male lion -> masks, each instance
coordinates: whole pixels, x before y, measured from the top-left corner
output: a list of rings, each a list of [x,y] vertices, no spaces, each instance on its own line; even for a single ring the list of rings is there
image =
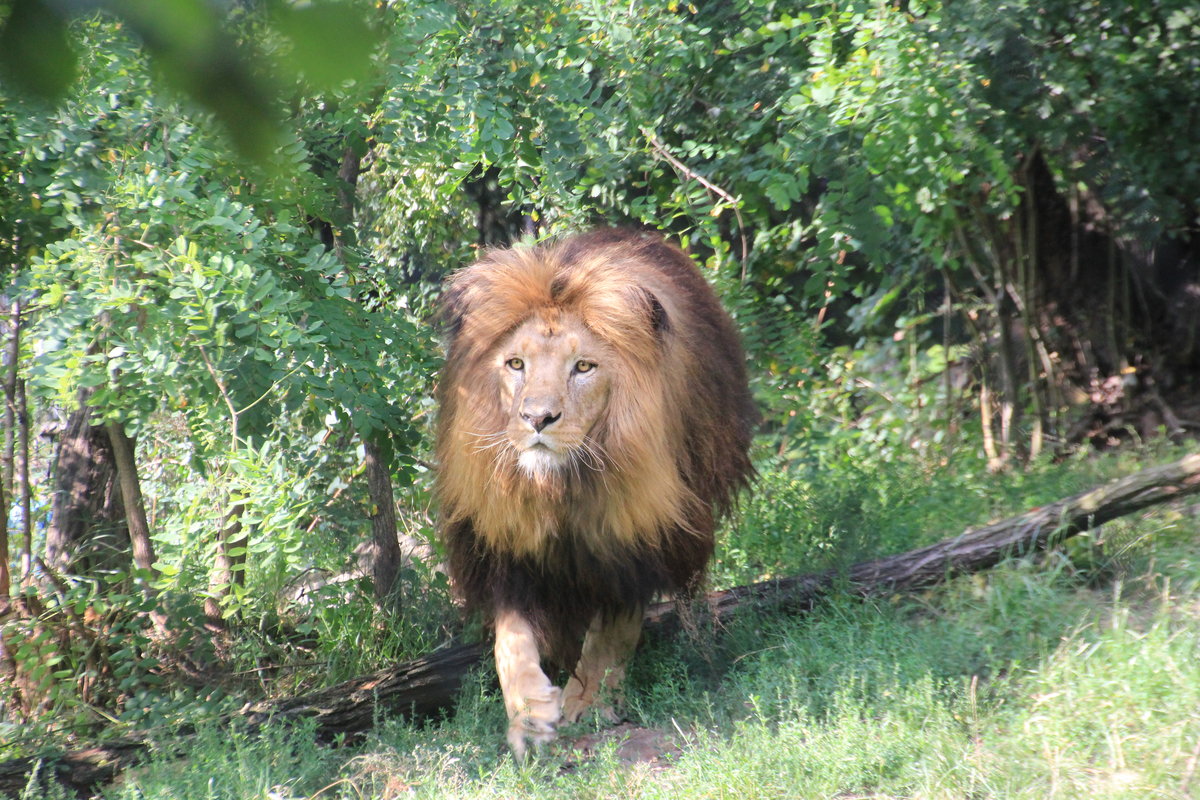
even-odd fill
[[[510,723],[506,740],[519,761],[528,747],[552,740],[559,720],[574,721],[603,694],[613,696],[639,638],[644,606],[660,593],[685,593],[696,589],[712,551],[714,526],[753,472],[747,453],[755,417],[743,357],[735,327],[690,258],[655,234],[601,229],[549,244],[493,251],[447,280],[441,313],[448,333],[448,358],[438,386],[437,494],[450,572],[469,609],[479,609],[495,630],[495,661]],[[555,687],[542,669],[542,661],[571,671],[564,690]],[[611,706],[601,712],[615,720]]]

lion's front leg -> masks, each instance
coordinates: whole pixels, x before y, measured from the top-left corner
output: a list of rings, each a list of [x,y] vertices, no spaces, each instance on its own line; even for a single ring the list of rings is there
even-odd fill
[[[575,722],[596,700],[603,690],[607,698],[606,705],[599,710],[603,717],[612,723],[620,720],[614,705],[621,701],[620,688],[624,678],[626,664],[639,642],[643,620],[643,613],[641,607],[608,619],[599,614],[594,619],[585,638],[580,659],[563,691],[563,719],[568,722]]]
[[[554,739],[561,714],[561,689],[554,686],[541,668],[535,632],[528,621],[515,611],[503,611],[497,615],[495,623],[495,662],[509,721],[507,740],[516,760],[522,761],[526,755],[527,741],[537,747]]]

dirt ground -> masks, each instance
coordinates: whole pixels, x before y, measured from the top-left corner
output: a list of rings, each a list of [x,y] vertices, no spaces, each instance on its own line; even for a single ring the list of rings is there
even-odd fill
[[[665,769],[671,765],[672,760],[682,752],[683,736],[679,731],[669,731],[642,727],[626,722],[604,730],[577,737],[568,744],[570,755],[567,766],[571,768],[594,758],[599,752],[615,742],[617,760],[626,765],[645,764],[653,770]]]

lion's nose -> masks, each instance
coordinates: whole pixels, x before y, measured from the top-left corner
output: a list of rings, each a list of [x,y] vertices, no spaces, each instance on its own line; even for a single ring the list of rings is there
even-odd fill
[[[559,420],[562,416],[561,412],[557,413],[553,413],[547,408],[542,407],[540,408],[529,408],[522,411],[521,416],[535,431],[540,433],[543,429]]]

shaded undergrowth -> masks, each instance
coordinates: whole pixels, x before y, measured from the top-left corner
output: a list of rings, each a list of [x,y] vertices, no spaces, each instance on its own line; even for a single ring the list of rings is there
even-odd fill
[[[1200,520],[1194,508],[1163,508],[1115,522],[1034,559],[1010,560],[983,575],[966,576],[926,592],[870,601],[835,596],[801,617],[743,614],[723,629],[646,641],[630,669],[628,714],[635,725],[669,733],[679,745],[654,763],[625,763],[610,745],[585,763],[561,749],[521,769],[513,764],[502,747],[503,708],[485,671],[471,684],[453,716],[423,727],[381,719],[367,742],[353,747],[322,747],[306,727],[276,729],[255,738],[212,728],[183,745],[165,736],[159,754],[104,793],[109,798],[610,797],[1185,798],[1200,790],[1196,770],[1200,731]],[[1001,479],[897,476],[840,482],[837,491],[788,515],[774,514],[784,503],[743,506],[739,538],[726,539],[716,573],[808,571],[794,562],[766,564],[770,531],[752,527],[758,519],[789,523],[794,537],[814,530],[877,531],[874,547],[864,532],[849,547],[809,550],[833,565],[847,553],[880,554],[926,543],[963,527],[1073,492],[1133,466],[1125,457]],[[811,499],[812,475],[771,475],[766,485],[789,485]],[[563,731],[568,740],[604,726],[587,720]],[[736,550],[753,556],[740,562],[727,556]]]

